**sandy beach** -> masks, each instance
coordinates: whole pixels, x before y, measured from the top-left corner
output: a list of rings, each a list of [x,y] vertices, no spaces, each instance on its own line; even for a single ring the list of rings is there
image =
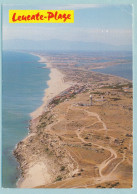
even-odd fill
[[[51,178],[49,173],[46,171],[48,170],[44,162],[39,162],[30,164],[30,167],[27,173],[25,178],[24,179],[19,181],[18,183],[18,187],[21,188],[33,188],[37,186],[47,184],[51,182]]]
[[[32,123],[34,118],[35,119],[43,113],[46,109],[46,107],[49,101],[58,94],[72,85],[72,83],[65,83],[63,77],[64,79],[64,75],[58,70],[54,68],[52,68],[51,64],[48,62],[45,63],[45,61],[47,61],[46,57],[45,57],[38,55],[34,55],[39,57],[41,57],[40,58],[39,62],[47,64],[46,65],[46,67],[50,69],[50,76],[49,74],[50,79],[47,84],[48,84],[48,88],[45,90],[45,94],[42,100],[43,100],[43,104],[33,112],[29,114],[32,118]],[[19,179],[17,186],[20,188],[33,188],[39,186],[37,185],[42,185],[50,183],[52,180],[52,179],[49,172],[48,174],[48,167],[46,163],[44,162],[36,162],[31,164],[24,178]],[[23,141],[25,142],[29,137],[30,139],[31,134],[28,135]],[[34,136],[36,135],[34,134],[33,134]]]
[[[45,91],[45,92],[44,96],[42,100],[43,100],[43,104],[33,112],[29,115],[33,118],[32,119],[38,118],[37,117],[40,115],[45,111],[47,105],[50,100],[61,92],[66,89],[72,85],[72,83],[67,82],[66,84],[64,81],[64,75],[58,70],[54,68],[52,68],[51,64],[48,62],[45,63],[45,61],[47,61],[46,57],[39,55],[34,55],[39,57],[40,57],[40,58],[39,62],[47,64],[46,65],[46,67],[50,69],[50,80],[46,83],[48,84],[48,88]]]

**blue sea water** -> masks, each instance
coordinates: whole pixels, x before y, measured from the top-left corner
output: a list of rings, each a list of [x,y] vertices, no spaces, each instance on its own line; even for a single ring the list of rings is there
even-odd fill
[[[12,188],[16,187],[16,183],[20,175],[17,168],[18,164],[12,153],[14,149],[16,144],[25,137],[28,133],[28,127],[30,118],[29,113],[33,112],[37,108],[42,104],[42,98],[44,95],[44,90],[47,86],[46,81],[49,80],[49,76],[50,70],[45,68],[41,68],[46,64],[38,63],[39,57],[26,53],[13,52],[7,51],[3,51],[2,70],[2,129],[2,187]]]
[[[132,68],[132,52],[130,51],[108,51],[104,52],[89,52],[84,53],[85,58],[84,59],[84,60],[81,58],[78,64],[75,64],[76,67],[80,67],[83,65],[87,66],[86,65],[87,62],[87,65],[91,65],[91,66],[95,64],[106,62],[110,63],[122,60],[126,61],[124,62],[126,63],[110,66],[105,68],[97,69],[92,69],[92,71],[99,72],[101,73],[114,75],[122,77],[127,79],[132,80],[132,73],[133,75]]]
[[[133,70],[132,63],[132,52],[128,51],[123,51],[119,52],[110,52],[102,53],[102,56],[109,59],[107,60],[110,61],[110,62],[114,60],[116,61],[117,59],[120,60],[118,59],[123,60],[125,60],[125,63],[123,63],[116,65],[111,66],[104,68],[98,69],[94,69],[91,71],[99,72],[101,73],[114,75],[122,77],[127,79],[132,80],[133,73],[132,70]],[[99,52],[99,56],[101,55]],[[96,60],[95,62],[97,62]],[[99,62],[101,62],[100,60]]]
[[[130,63],[126,64],[121,64],[112,66],[105,68],[98,69],[94,69],[91,71],[99,72],[101,73],[114,75],[122,77],[127,79],[132,80],[132,64]]]

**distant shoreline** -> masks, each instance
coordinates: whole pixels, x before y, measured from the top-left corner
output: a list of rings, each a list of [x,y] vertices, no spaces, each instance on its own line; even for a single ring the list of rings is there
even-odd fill
[[[111,73],[108,71],[109,72],[105,71],[110,68],[116,68],[116,66],[120,67],[119,66],[124,64],[115,64],[115,65],[107,67],[97,68],[90,70],[95,72],[98,73],[99,73],[107,75],[111,75],[116,77],[120,77],[129,81],[133,82],[133,71],[132,69],[132,74],[127,75],[129,76],[125,75],[127,76],[123,75],[119,75],[115,73]]]

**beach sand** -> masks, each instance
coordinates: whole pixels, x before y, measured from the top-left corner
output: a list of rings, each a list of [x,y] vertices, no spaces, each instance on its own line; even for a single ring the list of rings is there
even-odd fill
[[[39,55],[35,55],[36,56],[40,57],[40,58],[39,62],[47,64],[46,65],[46,67],[50,69],[50,80],[46,83],[48,84],[48,88],[45,90],[45,94],[43,100],[43,104],[33,112],[31,114],[30,112],[30,116],[32,117],[32,120],[36,118],[42,114],[46,109],[46,107],[49,101],[58,94],[72,85],[72,83],[65,83],[64,80],[64,76],[60,71],[55,68],[52,68],[51,64],[49,62],[45,62],[47,61],[45,57]],[[21,178],[18,182],[18,187],[21,188],[33,188],[38,186],[39,185],[44,185],[50,183],[52,180],[49,173],[48,172],[48,167],[45,162],[41,162],[37,163],[31,164],[31,166],[23,179]],[[26,141],[27,136],[23,141]],[[33,56],[34,54],[32,52]]]
[[[40,185],[44,185],[45,183],[47,184],[51,182],[51,177],[49,173],[46,171],[48,171],[46,166],[45,163],[41,162],[37,162],[39,163],[31,164],[30,165],[31,167],[29,168],[28,173],[27,173],[25,178],[24,178],[22,182],[22,180],[18,182],[18,187],[21,188],[33,188]]]
[[[40,58],[39,62],[47,64],[46,65],[46,67],[50,69],[50,80],[46,83],[48,84],[48,88],[45,91],[44,97],[43,100],[43,104],[33,112],[29,115],[33,118],[31,119],[34,119],[41,115],[46,109],[46,107],[49,101],[54,97],[64,90],[71,86],[73,84],[69,82],[65,83],[64,80],[64,76],[60,71],[55,68],[52,68],[51,64],[48,62],[45,63],[46,59],[46,57],[38,55],[35,56],[41,57]]]

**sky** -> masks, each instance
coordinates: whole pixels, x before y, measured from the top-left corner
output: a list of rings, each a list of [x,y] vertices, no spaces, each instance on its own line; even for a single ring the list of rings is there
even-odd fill
[[[98,42],[105,43],[118,46],[121,45],[132,45],[132,5],[110,5],[104,4],[100,5],[92,4],[73,4],[71,5],[45,5],[47,6],[39,5],[35,6],[15,5],[3,5],[2,27],[3,31],[3,40],[23,39],[28,40],[51,40],[55,39],[60,40],[74,41],[91,42]],[[65,9],[74,10],[74,23],[50,24],[45,23],[43,24],[13,24],[8,22],[8,11],[11,9],[36,9],[34,10]]]

